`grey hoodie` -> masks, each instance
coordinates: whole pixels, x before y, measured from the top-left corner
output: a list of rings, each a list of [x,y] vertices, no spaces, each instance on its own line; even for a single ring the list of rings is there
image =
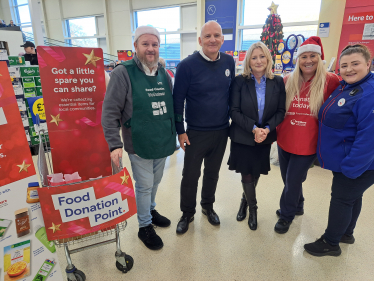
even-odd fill
[[[120,126],[122,129],[122,135],[124,143],[124,150],[130,154],[135,154],[132,142],[131,128],[126,128],[123,124],[132,117],[133,108],[132,89],[130,79],[126,67],[122,65],[118,65],[112,72],[104,100],[102,111],[102,122],[101,120],[105,138],[108,144],[110,152],[123,146],[119,133]],[[133,58],[140,70],[145,74],[141,63],[135,54]],[[166,71],[171,92],[173,87],[171,78]],[[158,63],[158,69],[162,66]]]

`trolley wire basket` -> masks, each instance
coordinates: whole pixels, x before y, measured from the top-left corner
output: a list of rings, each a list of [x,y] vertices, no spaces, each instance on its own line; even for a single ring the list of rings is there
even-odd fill
[[[104,229],[91,233],[68,238],[61,239],[52,241],[59,248],[64,247],[65,256],[67,261],[67,266],[65,270],[68,281],[85,281],[86,277],[84,273],[76,268],[72,262],[71,258],[71,254],[77,253],[85,250],[112,243],[116,243],[116,249],[115,256],[117,269],[126,274],[133,266],[134,261],[132,257],[121,250],[120,241],[120,232],[125,230],[127,225],[126,219],[125,221]],[[48,179],[47,181],[48,170],[53,174],[53,168],[51,158],[48,152],[48,147],[46,143],[45,131],[40,128],[39,122],[39,117],[37,114],[37,126],[40,144],[39,145],[38,162],[37,162],[42,185],[44,187],[48,186]],[[118,168],[112,161],[112,173],[115,174],[119,172],[123,169],[122,162],[122,158],[120,158]],[[72,245],[81,246],[73,249],[69,249],[69,246],[74,246]],[[47,153],[48,164],[47,165],[46,156]]]

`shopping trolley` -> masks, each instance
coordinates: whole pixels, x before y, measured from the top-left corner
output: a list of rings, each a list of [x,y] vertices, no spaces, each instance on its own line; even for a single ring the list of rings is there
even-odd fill
[[[133,258],[121,250],[120,243],[120,237],[119,235],[120,231],[124,231],[127,225],[127,221],[126,220],[116,225],[96,232],[95,232],[70,238],[62,239],[53,241],[56,246],[60,248],[63,246],[67,262],[66,273],[68,281],[85,281],[86,277],[84,273],[76,268],[72,262],[70,255],[76,253],[89,249],[112,243],[116,243],[116,249],[115,256],[117,269],[124,273],[126,273],[132,269],[134,262]],[[39,137],[39,150],[37,164],[43,188],[49,185],[47,177],[48,173],[48,168],[51,173],[53,173],[53,168],[50,156],[48,152],[48,148],[44,130],[39,128],[39,116],[37,116],[37,126]],[[118,168],[112,161],[112,173],[115,174],[122,170],[122,159],[119,160],[120,165]],[[69,246],[82,244],[86,242],[91,244],[83,246],[69,250]],[[95,240],[100,240],[107,237],[109,239],[95,243]],[[47,153],[48,165],[45,156]],[[109,238],[115,235],[114,238]]]

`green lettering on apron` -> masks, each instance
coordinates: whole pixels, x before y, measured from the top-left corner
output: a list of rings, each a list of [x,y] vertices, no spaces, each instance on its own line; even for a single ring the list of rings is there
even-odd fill
[[[130,78],[132,90],[133,104],[133,113],[131,119],[131,128],[133,147],[136,154],[142,158],[147,159],[157,159],[166,157],[170,155],[175,151],[176,143],[176,134],[172,95],[164,67],[159,69],[157,76],[148,76],[138,68],[134,60],[130,60],[122,63],[126,68]]]

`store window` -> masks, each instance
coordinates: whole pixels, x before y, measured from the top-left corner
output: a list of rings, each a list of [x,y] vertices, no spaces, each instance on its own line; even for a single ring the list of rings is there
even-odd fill
[[[318,22],[321,3],[321,0],[277,0],[275,4],[279,5],[277,11],[281,18],[283,26],[284,40],[286,40],[288,36],[295,33],[304,35],[305,38],[315,35],[317,35]],[[260,40],[262,28],[269,13],[268,7],[272,4],[272,0],[265,0],[261,1],[255,0],[243,0],[242,3],[240,26],[239,43],[240,49],[246,50],[254,43]]]
[[[140,26],[149,25],[153,26],[159,30],[159,32],[178,31],[180,28],[180,7],[171,7],[173,8],[152,9],[154,10],[137,11],[135,12],[136,22],[136,27]]]
[[[178,7],[162,8],[158,9],[135,11],[134,17],[135,19],[135,27],[148,25],[156,28],[160,33],[160,57],[164,58],[166,62],[167,66],[176,65],[180,61],[181,55],[181,36],[180,32],[181,22],[181,11],[179,5]]]
[[[88,17],[72,19],[65,20],[66,31],[65,42],[70,45],[75,45],[83,47],[98,47],[97,30],[96,17],[95,16],[91,17]]]
[[[33,32],[31,22],[30,10],[29,9],[28,0],[12,0],[10,1],[12,13],[12,17],[15,24],[21,27],[21,29],[24,33],[25,34],[28,41],[33,41]]]

